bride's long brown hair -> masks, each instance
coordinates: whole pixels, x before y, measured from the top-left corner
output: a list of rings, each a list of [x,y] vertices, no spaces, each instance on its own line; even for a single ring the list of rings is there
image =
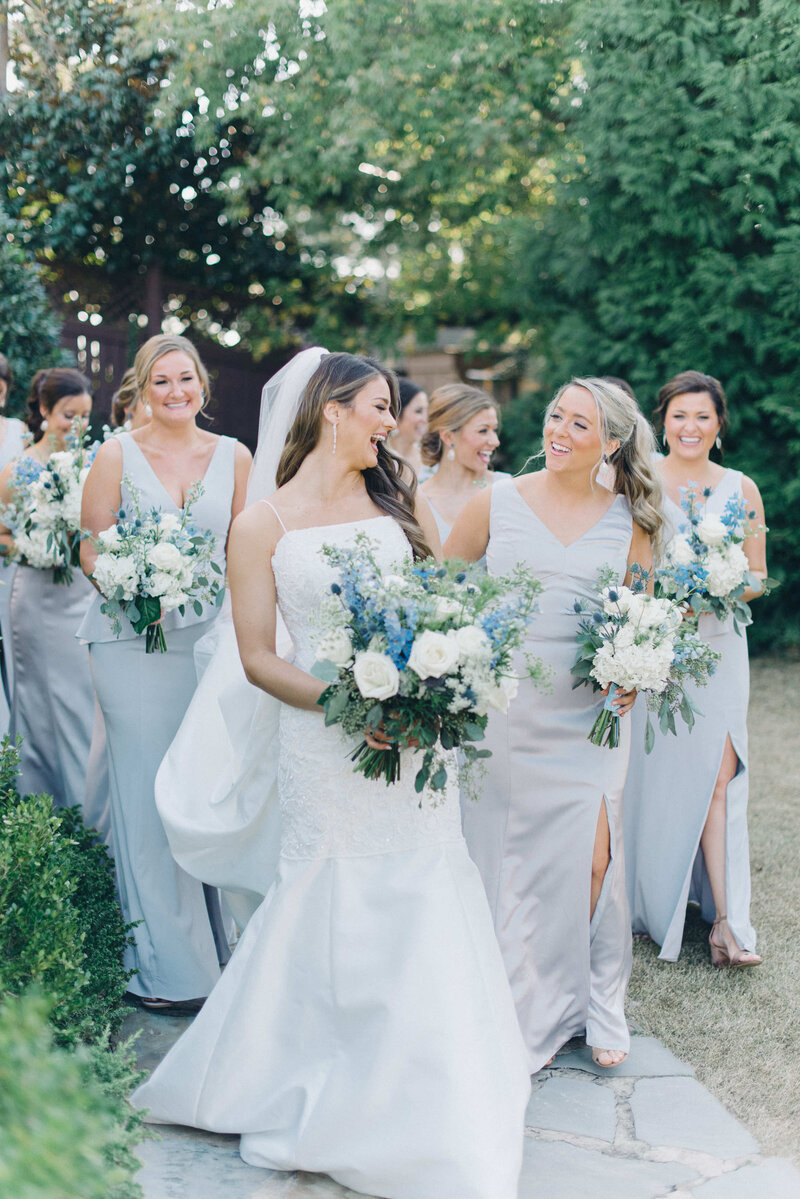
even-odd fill
[[[382,377],[389,384],[391,413],[397,418],[399,407],[398,383],[394,373],[373,359],[344,353],[333,353],[325,356],[307,385],[281,455],[276,472],[276,486],[281,487],[295,475],[306,457],[319,444],[325,404],[332,401],[347,408],[351,405],[357,393],[373,378]],[[432,554],[414,512],[414,498],[417,487],[416,477],[409,481],[404,477],[404,464],[382,443],[378,444],[378,464],[362,472],[368,494],[379,509],[396,520],[403,530],[411,546],[415,558],[423,558]]]

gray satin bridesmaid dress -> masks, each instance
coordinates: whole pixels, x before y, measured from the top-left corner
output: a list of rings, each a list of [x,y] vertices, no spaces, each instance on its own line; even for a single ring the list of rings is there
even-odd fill
[[[690,690],[701,714],[691,732],[679,721],[676,737],[658,735],[651,755],[644,754],[644,711],[634,710],[631,762],[625,789],[625,835],[628,858],[628,888],[634,932],[647,933],[661,948],[660,959],[676,961],[682,944],[687,902],[698,902],[705,920],[714,921],[715,910],[700,843],[728,735],[738,758],[740,767],[727,787],[726,860],[727,922],[741,948],[754,952],[757,937],[750,921],[750,872],[747,815],[749,780],[746,718],[749,696],[749,669],[746,633],[736,634],[731,617],[722,622],[709,613],[699,619],[699,634],[723,655],[707,686]],[[729,497],[741,495],[741,472],[728,470],[707,501],[706,511],[720,515]],[[665,538],[677,532],[686,519],[681,509],[667,497]]]
[[[490,574],[502,575],[522,560],[544,584],[539,611],[531,625],[524,648],[552,669],[551,690],[523,681],[507,716],[491,713],[485,746],[493,751],[482,793],[476,801],[463,799],[464,836],[484,882],[524,1036],[537,1071],[571,1037],[585,1032],[587,1043],[599,1048],[627,1051],[630,1043],[623,1004],[631,965],[631,935],[625,885],[621,803],[629,753],[629,718],[622,719],[622,743],[615,749],[594,746],[586,739],[604,700],[587,687],[572,688],[578,619],[573,600],[594,597],[597,572],[604,566],[613,567],[621,582],[625,576],[633,525],[626,499],[618,495],[602,518],[583,535],[565,547],[522,499],[512,478],[493,486],[487,564]],[[611,835],[611,859],[594,915],[590,920],[591,867],[598,815],[605,801]]]
[[[127,619],[117,640],[108,619],[100,611],[101,598],[98,594],[78,634],[88,644],[92,675],[106,727],[110,781],[112,835],[121,907],[126,921],[140,921],[132,934],[136,944],[126,952],[126,967],[138,971],[128,985],[133,994],[176,1001],[207,996],[219,976],[219,963],[229,956],[216,892],[188,875],[173,860],[155,803],[154,784],[159,765],[179,727],[197,685],[193,646],[209,629],[219,609],[206,605],[199,616],[189,604],[183,616],[176,609],[162,620],[168,647],[167,653],[146,654],[144,636],[138,637]],[[210,529],[216,537],[215,558],[223,569],[234,488],[235,439],[220,437],[203,480],[204,492],[192,508],[192,521],[200,530]],[[131,434],[123,433],[118,438],[123,457],[122,509],[132,515],[132,497],[124,481],[129,478],[138,491],[143,512],[153,507],[178,514],[178,509]]]
[[[0,634],[2,638],[4,659],[8,692],[0,684],[0,738],[8,732],[9,728],[11,694],[13,689],[13,658],[10,633],[9,610],[11,587],[16,567],[13,563],[5,566],[5,558],[0,568]],[[0,471],[22,453],[27,427],[23,422],[15,418],[6,418],[6,429],[0,450]]]

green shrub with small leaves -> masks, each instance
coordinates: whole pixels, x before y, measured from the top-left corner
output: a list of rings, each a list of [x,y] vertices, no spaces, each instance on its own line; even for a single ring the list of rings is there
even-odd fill
[[[0,1002],[10,996],[19,996],[33,983],[52,998],[51,1018],[60,1043],[98,1042],[107,1031],[118,1032],[125,1011],[122,1000],[130,974],[124,968],[123,955],[128,933],[115,896],[111,859],[106,848],[93,843],[92,834],[81,825],[79,808],[54,811],[49,796],[20,796],[16,788],[18,752],[6,737],[0,749]]]
[[[55,1045],[52,1027],[48,1024],[49,1002],[43,996],[34,994],[0,1003],[0,1194],[18,1199],[136,1199],[143,1194],[133,1177],[139,1166],[132,1149],[142,1135],[141,1119],[124,1098],[140,1076],[133,1066],[129,1044],[111,1053],[106,1044],[65,1050]]]

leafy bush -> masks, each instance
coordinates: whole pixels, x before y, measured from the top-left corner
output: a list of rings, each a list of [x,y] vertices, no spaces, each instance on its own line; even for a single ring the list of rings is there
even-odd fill
[[[53,998],[51,1017],[61,1043],[100,1040],[106,1030],[117,1032],[125,1012],[121,1002],[129,976],[122,963],[127,932],[115,897],[111,863],[106,847],[92,844],[91,834],[81,826],[79,809],[54,811],[49,796],[20,797],[15,787],[19,754],[6,738],[0,748],[0,1001],[9,996],[18,996],[33,983]]]
[[[19,223],[0,210],[0,350],[9,360],[15,378],[9,404],[10,410],[17,414],[23,413],[29,381],[39,367],[59,365],[67,359],[59,346],[60,321],[51,307],[41,279],[41,270],[23,245],[23,231]]]
[[[133,1199],[143,1194],[132,1178],[139,1167],[131,1149],[141,1135],[141,1117],[128,1106],[124,1096],[139,1076],[132,1066],[129,1046],[110,1054],[105,1045],[89,1049],[83,1045],[70,1052],[56,1047],[47,1020],[49,1003],[40,996],[31,995],[0,1004],[0,1172],[0,1194],[19,1199]]]

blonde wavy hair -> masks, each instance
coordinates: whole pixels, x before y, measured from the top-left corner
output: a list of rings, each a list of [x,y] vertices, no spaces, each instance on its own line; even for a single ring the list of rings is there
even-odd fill
[[[194,345],[186,338],[180,335],[157,334],[150,338],[141,346],[136,355],[133,367],[136,385],[142,396],[146,397],[146,392],[154,365],[162,357],[168,353],[178,351],[187,354],[193,363],[204,392],[203,407],[204,410],[210,397],[210,380],[206,369]]]
[[[635,400],[620,387],[603,378],[593,377],[576,377],[560,387],[545,414],[545,424],[569,386],[581,387],[592,395],[598,415],[601,443],[617,440],[619,447],[607,456],[607,461],[614,473],[614,492],[625,495],[634,520],[650,537],[655,555],[661,547],[663,523],[663,488],[654,464],[657,451],[655,437],[651,426],[641,412]],[[598,470],[603,460],[601,456],[597,464]]]
[[[478,413],[492,407],[499,416],[497,404],[489,394],[479,388],[460,382],[441,385],[430,395],[428,411],[428,429],[421,443],[421,457],[426,466],[434,466],[441,461],[445,446],[441,436],[442,431],[456,432],[462,428]]]

